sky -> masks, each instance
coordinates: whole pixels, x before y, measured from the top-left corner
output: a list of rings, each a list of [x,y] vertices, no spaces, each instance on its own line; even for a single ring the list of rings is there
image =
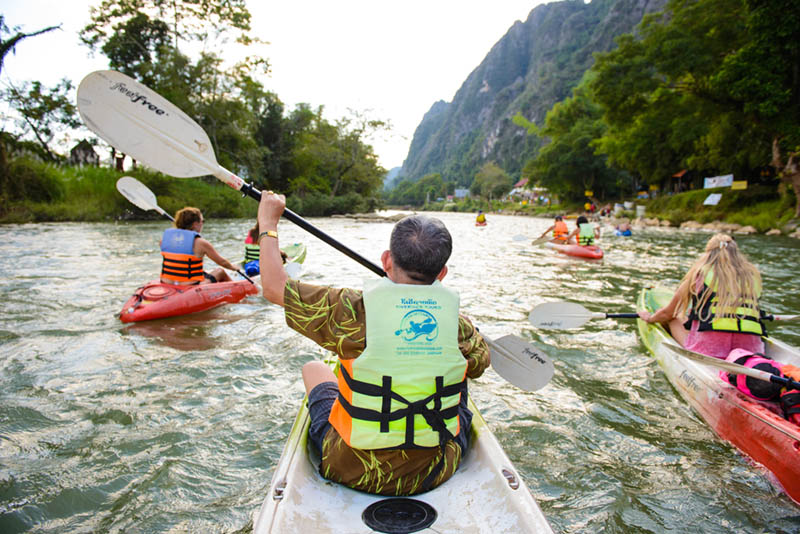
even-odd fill
[[[530,11],[545,0],[417,0],[393,1],[383,0],[251,0],[247,6],[252,15],[252,35],[270,43],[257,49],[271,63],[271,74],[260,81],[291,109],[300,102],[324,107],[324,117],[330,121],[349,116],[351,110],[375,119],[387,120],[392,126],[391,132],[370,140],[382,166],[388,169],[401,165],[407,154],[414,131],[432,105],[439,100],[451,101],[460,86],[516,21],[525,21]],[[61,23],[63,29],[20,41],[13,54],[6,55],[0,86],[33,79],[53,86],[63,77],[70,78],[75,86],[91,71],[108,68],[104,55],[90,56],[90,50],[79,43],[78,32],[89,20],[89,6],[98,4],[99,0],[1,0],[0,10],[8,27],[21,26],[23,31],[30,32]],[[225,59],[236,60],[224,52],[220,55]]]

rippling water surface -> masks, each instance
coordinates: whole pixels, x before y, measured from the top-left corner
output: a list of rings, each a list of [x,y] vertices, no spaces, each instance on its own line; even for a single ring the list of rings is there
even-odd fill
[[[134,289],[157,274],[160,264],[157,244],[165,223],[44,224],[1,227],[0,266],[0,532],[62,533],[249,532],[302,397],[301,366],[322,352],[285,325],[281,310],[258,297],[192,316],[130,325],[121,324],[115,315]],[[490,370],[470,388],[480,408],[557,532],[659,533],[664,532],[799,532],[800,509],[773,487],[766,473],[719,440],[678,396],[638,340],[634,320],[595,320],[571,331],[535,330],[526,315],[537,303],[568,299],[600,312],[632,311],[639,289],[653,285],[675,286],[710,235],[658,229],[637,231],[632,238],[604,237],[601,243],[607,253],[603,261],[576,260],[512,239],[516,234],[536,238],[551,222],[543,219],[490,215],[488,227],[475,228],[471,214],[439,214],[454,235],[454,250],[446,283],[461,292],[463,309],[490,338],[515,333],[543,348],[556,363],[553,381],[539,392],[522,393]],[[765,282],[764,309],[779,313],[800,313],[797,278],[800,273],[800,242],[785,237],[737,237],[743,251],[761,268]],[[358,287],[371,272],[285,221],[280,226],[281,242],[305,241],[309,247],[303,280],[313,283]],[[313,223],[374,262],[387,247],[391,224],[358,222],[346,219],[312,219]],[[238,259],[250,220],[210,220],[204,233],[225,257]],[[800,323],[783,323],[770,329],[776,337],[800,347]]]

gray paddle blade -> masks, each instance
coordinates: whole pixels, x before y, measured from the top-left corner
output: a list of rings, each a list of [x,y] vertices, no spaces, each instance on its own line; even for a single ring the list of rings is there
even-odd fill
[[[500,376],[520,389],[527,391],[536,391],[547,385],[554,374],[554,367],[552,362],[546,354],[531,344],[514,335],[507,335],[496,340],[491,340],[485,337],[491,351],[491,365]]]
[[[547,302],[537,306],[529,313],[529,320],[532,325],[538,328],[545,329],[563,329],[576,328],[581,326],[591,319],[604,317],[604,314],[595,314],[587,310],[581,304],[566,302]]]
[[[212,146],[206,133],[191,118],[170,102],[145,86],[127,76],[115,71],[107,70],[92,72],[82,80],[77,90],[77,101],[81,118],[87,126],[112,146],[139,161],[166,174],[177,177],[192,177],[210,174],[217,165]]]
[[[123,176],[117,181],[116,186],[117,190],[129,201],[141,209],[146,210],[152,210],[157,208],[157,201],[155,196],[150,189],[134,178],[127,176]]]

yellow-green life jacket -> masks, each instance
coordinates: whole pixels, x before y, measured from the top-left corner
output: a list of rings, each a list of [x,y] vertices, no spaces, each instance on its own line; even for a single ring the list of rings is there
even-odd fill
[[[579,225],[580,230],[578,236],[578,244],[583,246],[592,245],[594,241],[594,225],[591,223],[583,223]]]
[[[260,256],[260,246],[257,244],[245,244],[245,256],[244,263],[255,260],[259,260]]]
[[[439,446],[459,433],[458,407],[462,394],[466,395],[466,378],[467,362],[458,347],[458,321],[459,299],[457,292],[446,288],[437,281],[430,285],[396,284],[386,279],[366,281],[363,297],[366,313],[366,348],[356,359],[341,360],[339,379],[339,398],[334,402],[329,421],[349,446],[361,449],[411,448]]]
[[[761,336],[765,335],[764,325],[760,319],[760,312],[757,300],[761,293],[761,287],[756,287],[756,300],[744,300],[738,303],[736,309],[725,313],[726,317],[716,318],[717,306],[718,301],[716,293],[717,284],[714,280],[714,274],[713,269],[709,269],[704,278],[704,287],[698,296],[692,296],[692,309],[686,324],[689,329],[693,320],[697,320],[699,324],[698,331],[717,331],[749,334]],[[706,292],[710,292],[711,296],[702,309],[697,310],[701,298]]]

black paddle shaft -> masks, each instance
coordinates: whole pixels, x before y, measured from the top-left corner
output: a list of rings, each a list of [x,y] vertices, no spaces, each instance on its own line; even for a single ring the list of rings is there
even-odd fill
[[[383,269],[316,227],[288,208],[285,208],[283,214],[285,218],[326,243],[380,276],[385,277],[386,273]],[[251,185],[244,183],[240,190],[245,196],[249,196],[254,199],[260,202],[262,193]]]
[[[775,375],[771,375],[770,380],[772,382],[787,388],[792,389],[800,390],[800,383],[792,379],[780,376]]]
[[[637,313],[616,313],[614,314],[606,314],[606,318],[631,319],[635,319],[639,317]]]

